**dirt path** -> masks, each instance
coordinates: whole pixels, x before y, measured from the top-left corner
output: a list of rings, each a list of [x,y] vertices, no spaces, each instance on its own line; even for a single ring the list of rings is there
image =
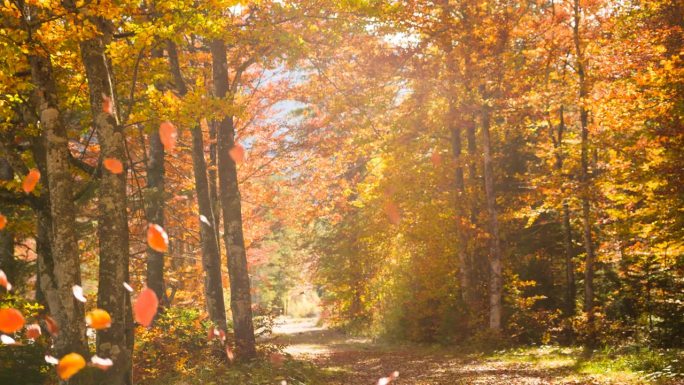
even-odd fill
[[[351,337],[317,326],[315,319],[306,319],[294,320],[281,320],[274,330],[278,341],[287,345],[286,352],[301,360],[309,361],[331,373],[329,384],[377,384],[380,377],[388,376],[394,371],[399,371],[399,378],[391,384],[437,385],[476,384],[504,384],[509,385],[526,384],[624,384],[619,380],[608,380],[575,373],[572,361],[545,362],[543,366],[533,362],[506,362],[480,356],[464,355],[447,351],[443,349],[411,346],[394,346],[390,347],[376,344],[369,340]]]

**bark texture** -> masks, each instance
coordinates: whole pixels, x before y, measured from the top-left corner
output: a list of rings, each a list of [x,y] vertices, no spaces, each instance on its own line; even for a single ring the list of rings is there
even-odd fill
[[[593,345],[595,337],[594,322],[594,262],[595,258],[591,226],[590,178],[588,173],[589,161],[588,157],[589,147],[588,116],[588,111],[584,103],[588,95],[588,86],[585,71],[585,62],[581,44],[580,28],[581,18],[580,0],[573,0],[574,11],[573,36],[575,51],[579,91],[578,95],[579,99],[580,127],[581,131],[580,176],[580,191],[582,211],[583,233],[585,253],[584,300],[584,310],[587,314],[587,318],[589,334],[588,345]]]
[[[238,185],[236,165],[228,154],[234,143],[234,128],[232,116],[226,116],[218,123],[217,138],[218,143],[217,152],[219,187],[218,193],[223,216],[224,234],[224,241],[228,257],[228,266],[230,278],[231,298],[231,306],[236,344],[236,355],[238,359],[246,360],[256,357],[255,340],[252,316],[250,286],[242,225],[241,200]],[[229,86],[227,66],[226,47],[222,40],[212,40],[211,45],[214,93],[217,98],[224,98],[228,96]]]
[[[127,281],[129,274],[129,242],[126,189],[126,173],[114,174],[105,170],[101,175],[99,187],[98,206],[99,271],[98,290],[98,307],[107,311],[112,317],[112,326],[97,332],[97,354],[104,358],[111,358],[114,364],[107,372],[98,372],[98,383],[105,385],[122,385],[132,383],[132,341],[128,341],[128,329],[132,327],[130,296],[122,283]],[[85,69],[89,87],[91,112],[101,151],[101,159],[114,158],[125,164],[124,138],[122,129],[118,123],[116,116],[112,74],[105,52],[105,38],[99,37],[81,43],[81,54]],[[111,100],[114,110],[112,114],[103,110],[104,98]]]
[[[47,144],[46,163],[47,174],[42,183],[47,182],[50,202],[52,264],[44,263],[44,276],[50,280],[40,282],[51,314],[61,329],[55,340],[55,354],[61,355],[72,352],[77,352],[87,357],[88,351],[85,329],[83,304],[76,300],[72,293],[72,286],[81,284],[79,251],[75,231],[75,208],[73,202],[73,179],[69,169],[69,155],[67,131],[59,111],[55,83],[49,56],[34,54],[29,59],[31,67],[32,81],[35,87],[41,128]],[[70,384],[90,383],[87,374],[78,374],[70,380]]]
[[[226,311],[221,276],[221,258],[218,243],[217,233],[215,229],[216,223],[211,201],[206,162],[204,155],[204,148],[202,127],[199,125],[192,130],[192,153],[194,177],[200,216],[205,218],[199,220],[202,251],[202,261],[205,274],[204,284],[206,305],[210,318],[214,324],[223,330],[227,332]],[[173,42],[168,42],[168,48],[170,69],[174,79],[176,88],[181,98],[188,92],[181,71],[176,47]],[[221,355],[225,355],[225,351],[221,350]]]
[[[489,303],[490,307],[489,328],[497,332],[501,331],[502,309],[502,294],[503,290],[502,271],[502,261],[499,231],[498,216],[494,186],[494,180],[491,151],[490,124],[490,114],[489,107],[484,105],[481,119],[482,128],[484,167],[485,191],[487,208],[489,217],[490,253],[489,259],[490,265],[490,298]]]

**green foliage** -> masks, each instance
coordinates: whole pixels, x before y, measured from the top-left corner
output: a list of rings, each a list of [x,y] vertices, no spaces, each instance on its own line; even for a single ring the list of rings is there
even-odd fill
[[[44,384],[53,368],[45,362],[44,356],[49,350],[50,342],[48,336],[42,335],[34,341],[24,340],[23,331],[12,336],[20,345],[8,345],[0,344],[0,384],[15,384],[18,378],[22,380],[21,384],[32,385]],[[0,308],[12,307],[21,311],[28,323],[38,322],[37,316],[43,309],[39,304],[28,301],[8,293],[0,301]]]
[[[190,310],[173,307],[168,309],[158,317],[152,327],[148,328],[139,327],[136,331],[135,350],[134,375],[142,381],[157,379],[181,375],[192,375],[199,365],[204,365],[210,362],[216,365],[221,365],[211,352],[221,348],[218,339],[207,343],[208,329],[211,323],[200,319],[200,313],[195,310]]]

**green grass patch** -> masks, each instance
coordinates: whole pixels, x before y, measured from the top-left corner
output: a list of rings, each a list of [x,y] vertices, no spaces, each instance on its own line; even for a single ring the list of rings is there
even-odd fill
[[[489,360],[528,365],[532,368],[542,370],[558,370],[569,378],[581,376],[590,376],[611,381],[616,383],[633,384],[638,384],[646,382],[658,384],[668,384],[684,381],[684,350],[678,349],[654,349],[637,346],[596,350],[590,356],[579,347],[538,346],[536,347],[522,347],[500,350],[484,357]]]

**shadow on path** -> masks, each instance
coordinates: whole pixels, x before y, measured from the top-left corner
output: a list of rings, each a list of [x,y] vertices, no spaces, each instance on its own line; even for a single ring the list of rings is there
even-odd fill
[[[389,346],[375,343],[368,339],[350,337],[336,331],[327,329],[318,325],[316,319],[280,319],[274,330],[275,341],[286,345],[285,351],[298,359],[312,362],[330,373],[329,384],[377,384],[379,378],[398,370],[400,377],[391,384],[439,385],[478,384],[534,385],[559,384],[619,384],[573,373],[573,362],[560,362],[551,367],[538,368],[534,363],[520,363],[504,362],[481,357],[451,352],[445,349],[411,345]]]

